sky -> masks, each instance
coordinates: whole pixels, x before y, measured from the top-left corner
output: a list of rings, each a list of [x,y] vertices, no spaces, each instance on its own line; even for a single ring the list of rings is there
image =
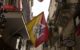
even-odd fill
[[[49,14],[48,10],[50,2],[50,0],[43,0],[43,2],[39,2],[38,0],[33,0],[33,7],[32,8],[33,16],[37,16],[39,14],[43,11],[44,11],[46,22],[47,20],[48,14]]]

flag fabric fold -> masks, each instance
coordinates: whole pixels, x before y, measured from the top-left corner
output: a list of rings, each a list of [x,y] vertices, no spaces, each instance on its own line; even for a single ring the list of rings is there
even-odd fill
[[[45,22],[44,12],[41,12],[38,16],[34,17],[31,21],[26,24],[28,33],[30,37],[30,39],[35,47],[39,46],[41,44],[46,41],[47,41],[48,37],[48,27],[46,21]]]

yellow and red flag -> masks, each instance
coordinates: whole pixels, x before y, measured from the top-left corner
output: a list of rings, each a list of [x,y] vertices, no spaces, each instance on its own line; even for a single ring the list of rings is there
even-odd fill
[[[46,21],[45,22],[44,12],[40,13],[38,16],[34,17],[29,23],[27,23],[26,27],[27,25],[27,30],[30,37],[31,42],[32,40],[33,45],[35,45],[35,47],[39,46],[40,44],[46,41],[47,41],[48,37],[48,27]]]

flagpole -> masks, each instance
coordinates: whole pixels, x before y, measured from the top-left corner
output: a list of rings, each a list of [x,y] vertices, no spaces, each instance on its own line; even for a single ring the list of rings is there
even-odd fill
[[[28,33],[25,21],[24,20],[22,15],[23,24],[24,23],[27,34],[29,39],[30,39],[29,33]]]
[[[30,11],[29,0],[22,0],[22,8],[23,6],[22,13],[22,19],[25,26],[26,31],[29,38],[30,38],[28,33],[27,30],[26,24],[29,20],[30,22]]]

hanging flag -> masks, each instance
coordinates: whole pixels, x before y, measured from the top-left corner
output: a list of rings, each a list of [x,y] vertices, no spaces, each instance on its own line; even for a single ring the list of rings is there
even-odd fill
[[[78,24],[76,31],[76,35],[79,36],[80,36],[80,24]]]
[[[34,30],[34,25],[35,27],[38,23],[41,17],[40,18],[41,15],[38,16],[40,17],[37,16],[33,18],[30,22],[28,22],[26,26],[27,26],[27,30],[31,41],[32,41],[33,45],[35,45],[36,38]]]
[[[45,13],[40,14],[42,15],[41,18],[41,19],[38,24],[37,27],[36,32],[37,30],[37,35],[36,33],[37,36],[36,43],[35,47],[39,46],[40,44],[48,40],[48,26],[45,19],[44,14]]]
[[[34,44],[36,48],[38,46],[45,41],[47,41],[48,37],[48,27],[44,17],[44,13],[43,12],[39,14],[39,15],[35,17],[28,23],[27,23],[26,27],[27,25],[27,30],[29,34],[31,40],[33,44],[33,46]]]

